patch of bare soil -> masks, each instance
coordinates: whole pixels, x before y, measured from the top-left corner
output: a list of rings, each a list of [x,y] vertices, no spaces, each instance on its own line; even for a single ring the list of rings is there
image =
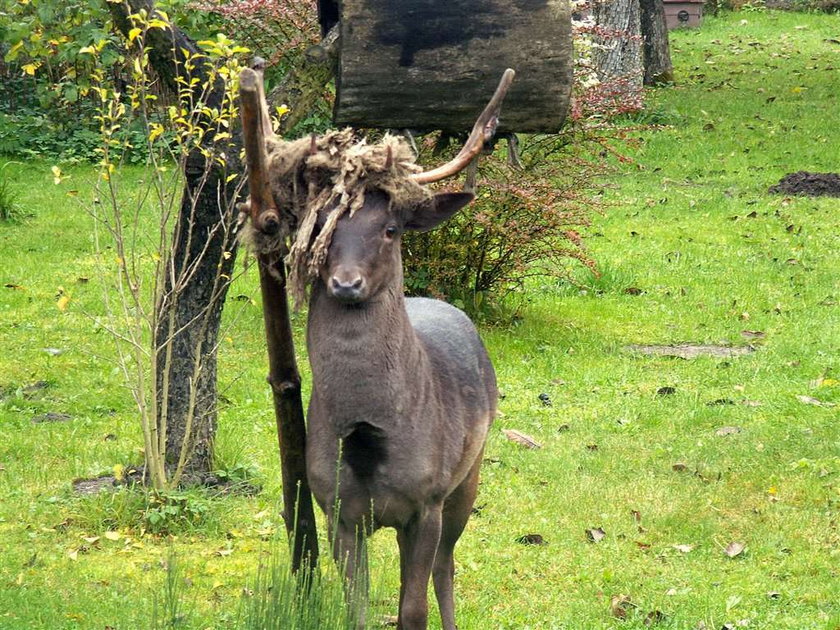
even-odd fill
[[[143,486],[150,485],[149,479],[145,474],[144,467],[132,467],[125,468],[123,479],[117,480],[114,476],[108,475],[92,478],[74,480],[72,484],[74,492],[81,495],[92,495],[107,490],[114,490],[120,486]],[[212,473],[190,473],[183,476],[180,487],[202,487],[213,490],[223,495],[233,494],[243,496],[255,496],[261,492],[261,487],[251,482],[238,480],[231,480]]]
[[[701,356],[707,356],[719,358],[733,358],[745,355],[755,351],[754,346],[731,346],[712,344],[695,344],[688,343],[684,344],[652,345],[641,345],[635,344],[626,346],[625,350],[650,356],[667,356],[687,359],[691,359]]]
[[[805,196],[812,197],[823,196],[840,197],[840,174],[834,173],[815,173],[803,171],[789,174],[783,177],[778,184],[769,188],[769,193]]]
[[[75,493],[83,495],[93,495],[105,490],[113,490],[117,484],[114,476],[107,475],[91,479],[78,479],[73,482],[73,488]]]

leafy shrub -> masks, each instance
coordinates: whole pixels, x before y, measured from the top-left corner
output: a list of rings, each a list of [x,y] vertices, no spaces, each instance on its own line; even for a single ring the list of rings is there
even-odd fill
[[[594,262],[586,252],[578,230],[589,224],[591,198],[584,196],[590,181],[591,168],[581,168],[585,163],[575,156],[576,148],[567,145],[568,138],[558,136],[536,136],[527,139],[522,154],[523,168],[514,168],[502,157],[495,155],[483,158],[477,181],[478,200],[442,226],[431,232],[406,234],[403,239],[407,289],[410,294],[443,297],[473,313],[484,310],[521,286],[527,277],[538,275],[566,277],[568,267],[565,262],[572,260],[594,269]],[[558,153],[566,156],[558,162]]]
[[[10,163],[5,163],[0,169],[0,221],[8,222],[16,219],[20,217],[21,211],[18,201],[18,193],[13,187],[6,173],[6,169]]]
[[[87,530],[129,530],[137,533],[148,532],[158,535],[179,534],[213,526],[216,521],[216,516],[211,509],[210,496],[202,489],[179,492],[157,492],[136,484],[120,485],[112,491],[104,491],[94,495],[77,498],[71,504],[69,520],[75,525]]]

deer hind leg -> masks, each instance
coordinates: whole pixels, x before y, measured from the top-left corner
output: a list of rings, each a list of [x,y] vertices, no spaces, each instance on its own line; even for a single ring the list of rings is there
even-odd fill
[[[401,598],[398,622],[398,628],[402,630],[426,630],[428,618],[428,603],[427,590],[441,533],[442,505],[434,505],[427,507],[401,531],[401,545],[400,549],[402,574],[401,587]]]
[[[339,521],[332,530],[332,540],[333,554],[338,567],[343,570],[345,577],[345,596],[348,604],[352,619],[359,630],[363,630],[365,626],[369,584],[365,528],[361,525],[347,524]]]
[[[435,559],[433,571],[434,587],[440,610],[443,630],[456,630],[454,604],[454,548],[464,529],[471,513],[477,492],[479,472],[482,457],[480,453],[474,465],[464,480],[446,500],[443,508],[441,536]]]

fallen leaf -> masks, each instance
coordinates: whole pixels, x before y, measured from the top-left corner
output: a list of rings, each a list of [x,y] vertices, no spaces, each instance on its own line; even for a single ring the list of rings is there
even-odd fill
[[[502,432],[509,441],[519,444],[530,449],[537,449],[542,448],[542,445],[530,436],[514,429],[503,429]]]
[[[585,530],[586,535],[589,542],[596,543],[600,541],[605,538],[606,534],[602,528],[598,527]]]
[[[628,595],[620,594],[611,597],[610,604],[610,609],[613,616],[620,619],[626,619],[628,613],[636,608],[636,606]]]
[[[717,399],[706,403],[706,405],[711,407],[716,406],[734,405],[736,403],[732,399],[726,398]]]
[[[544,540],[543,535],[537,534],[527,534],[517,538],[516,541],[517,543],[525,545],[536,545],[540,546],[549,544]]]
[[[68,295],[62,295],[57,302],[57,307],[61,312],[66,311],[68,305],[71,299]]]
[[[682,553],[687,553],[691,552],[694,548],[694,546],[690,544],[674,544],[673,547],[674,548]]]
[[[658,610],[654,610],[649,613],[645,618],[644,622],[643,622],[645,626],[651,626],[663,622],[666,618],[665,614]]]
[[[766,333],[762,331],[752,330],[742,330],[741,333],[742,336],[748,339],[761,339],[765,337]]]
[[[542,404],[549,407],[552,406],[552,402],[549,395],[546,393],[540,393],[538,397]]]
[[[766,596],[770,599],[776,600],[780,599],[781,595],[781,593],[776,591],[771,591],[766,593]]]
[[[744,551],[746,547],[743,543],[731,541],[725,548],[724,552],[728,557],[733,558],[739,555]]]
[[[562,424],[564,425],[560,425],[557,429],[558,432],[565,432],[570,430],[570,425],[568,424]]]
[[[719,428],[715,432],[716,436],[722,437],[739,433],[743,430],[739,427],[735,426],[727,426]]]
[[[214,555],[221,557],[225,557],[231,555],[233,551],[232,549],[226,548],[224,549],[220,549],[214,552]]]
[[[830,403],[821,401],[813,397],[804,395],[798,395],[797,398],[800,402],[811,405],[825,407],[831,407],[835,406],[834,403]]]
[[[687,466],[685,463],[681,462],[677,462],[672,465],[672,470],[679,472],[683,472],[687,470]]]
[[[637,287],[629,287],[625,289],[624,288],[624,293],[630,295],[637,296],[643,294],[644,292],[643,290]]]
[[[116,531],[111,530],[104,532],[104,537],[109,540],[114,541],[118,541],[121,537],[120,533]]]
[[[659,388],[656,393],[659,397],[660,396],[672,395],[676,393],[676,388],[672,386],[665,386]]]

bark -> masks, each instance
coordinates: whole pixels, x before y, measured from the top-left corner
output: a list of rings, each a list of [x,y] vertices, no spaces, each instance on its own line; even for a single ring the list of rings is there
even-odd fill
[[[318,0],[318,12],[322,38],[325,38],[335,25],[339,23],[340,14],[338,0]]]
[[[628,99],[639,97],[642,87],[642,63],[639,0],[600,0],[593,5],[593,16],[602,34],[594,36],[595,44],[593,59],[599,79],[602,83],[622,83],[621,90]]]
[[[314,568],[318,557],[317,532],[311,495],[306,474],[306,429],[301,394],[301,379],[297,368],[286,286],[286,276],[282,252],[258,253],[260,279],[269,363],[268,382],[272,388],[280,451],[284,506],[283,515],[288,535],[292,541],[292,567],[294,572],[303,567]],[[243,70],[240,76],[240,107],[245,151],[248,168],[249,199],[247,206],[253,229],[274,234],[280,227],[280,219],[271,192],[267,166],[266,139],[273,134],[264,95],[261,64],[257,63],[254,70]]]
[[[167,298],[161,301],[157,314],[158,324],[155,335],[159,348],[171,334],[174,340],[171,358],[160,352],[157,358],[157,399],[159,419],[166,412],[167,468],[171,470],[177,466],[183,444],[188,446],[187,475],[200,477],[213,469],[213,440],[216,428],[216,383],[217,345],[222,309],[228,286],[226,282],[220,282],[220,272],[229,278],[235,259],[236,242],[234,236],[235,215],[226,183],[226,173],[239,171],[237,141],[221,146],[228,158],[226,169],[208,163],[200,153],[195,152],[188,157],[185,168],[185,187],[173,238],[173,247],[163,290]],[[178,28],[173,26],[167,29],[150,29],[146,35],[150,64],[173,95],[179,93],[177,79],[184,66],[184,51],[194,54],[200,52],[196,43]],[[117,28],[126,36],[132,25],[128,16],[144,9],[151,15],[154,11],[154,0],[128,0],[120,4],[109,2],[108,7]],[[216,107],[222,102],[223,86],[219,81],[205,92],[204,101],[211,107]],[[208,82],[206,71],[199,62],[190,76],[200,78],[197,90],[204,90]],[[173,283],[193,266],[195,271],[185,285],[174,290]],[[163,401],[163,374],[169,372],[168,393]],[[207,136],[205,146],[211,146],[214,138]],[[196,361],[200,361],[200,370],[196,371]]]
[[[569,104],[573,78],[570,3],[565,0],[498,0],[434,2],[427,0],[404,0],[396,3],[377,0],[346,0],[341,3],[341,49],[334,116],[337,124],[366,128],[410,129],[420,131],[441,130],[455,134],[469,130],[507,67],[518,73],[505,102],[505,111],[499,123],[499,133],[516,132],[556,133],[562,126]]]
[[[291,69],[267,97],[270,104],[277,105],[285,104],[290,107],[289,113],[281,119],[277,132],[282,136],[286,134],[308,115],[318,101],[323,99],[325,86],[332,79],[336,72],[338,56],[338,27],[333,27],[326,35],[321,43],[308,49],[300,66]]]
[[[644,85],[651,86],[673,82],[674,76],[670,53],[669,41],[664,9],[662,0],[639,0],[640,8],[640,22],[643,41]]]

